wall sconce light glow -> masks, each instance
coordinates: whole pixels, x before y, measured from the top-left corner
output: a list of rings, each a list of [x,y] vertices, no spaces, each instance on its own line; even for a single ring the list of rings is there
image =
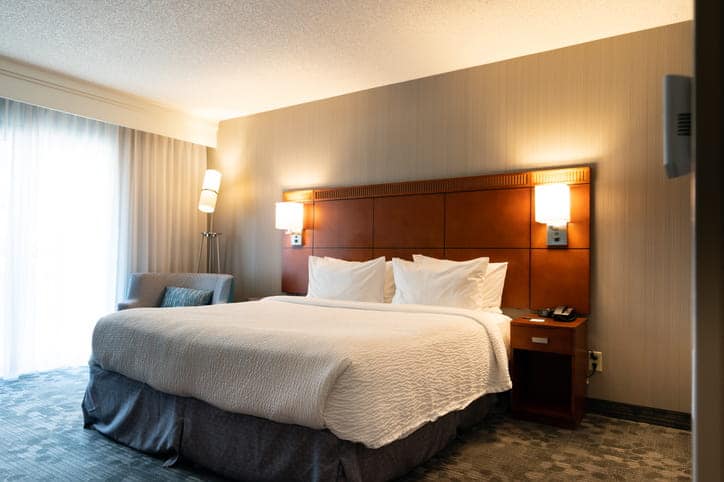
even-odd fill
[[[535,186],[535,222],[542,223],[548,225],[547,234],[547,242],[549,246],[567,246],[567,225],[570,221],[570,187],[566,184],[546,184]]]
[[[548,184],[535,186],[535,221],[540,223],[558,226],[563,226],[570,222],[570,187],[566,184]]]
[[[205,172],[204,181],[203,179],[202,188],[199,200],[198,208],[201,212],[208,213],[213,213],[215,210],[216,203],[220,186],[221,178],[221,173],[216,170],[210,169]]]
[[[303,218],[304,214],[304,204],[296,202],[276,202],[276,216],[275,225],[276,229],[285,230],[287,234],[291,234],[291,246],[301,246],[302,242],[301,236],[303,230],[304,222]]]

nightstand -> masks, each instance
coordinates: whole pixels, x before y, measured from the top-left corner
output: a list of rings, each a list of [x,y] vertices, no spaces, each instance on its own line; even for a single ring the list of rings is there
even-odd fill
[[[583,414],[586,392],[586,380],[588,365],[586,322],[588,318],[579,318],[571,322],[558,322],[548,318],[543,322],[533,322],[526,318],[516,318],[511,323],[512,379],[513,383],[512,398],[512,410],[515,417],[546,422],[574,429],[580,422]],[[529,317],[538,318],[534,314]]]

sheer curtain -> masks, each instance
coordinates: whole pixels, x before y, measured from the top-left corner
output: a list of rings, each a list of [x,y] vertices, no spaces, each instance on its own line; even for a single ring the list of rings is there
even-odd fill
[[[92,329],[97,319],[113,310],[117,297],[124,292],[128,272],[139,270],[191,270],[204,220],[196,208],[196,200],[206,164],[206,149],[184,142],[135,131],[0,98],[0,379],[30,372],[82,364],[88,362]]]
[[[121,168],[121,227],[119,246],[118,295],[124,297],[128,273],[149,271],[166,272],[195,272],[201,233],[205,226],[205,217],[197,210],[198,198],[207,162],[206,147],[162,136],[120,127],[119,132],[119,161]]]
[[[118,128],[109,125],[32,106],[0,99],[0,339],[0,377],[11,377],[21,373],[83,363],[88,360],[90,335],[94,322],[113,307],[118,246],[118,168],[116,143]]]

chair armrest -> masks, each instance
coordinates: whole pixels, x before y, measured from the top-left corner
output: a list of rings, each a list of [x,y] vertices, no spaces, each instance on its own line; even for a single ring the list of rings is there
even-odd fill
[[[138,299],[129,299],[118,302],[117,307],[118,311],[122,310],[136,308],[146,306]]]
[[[218,304],[229,303],[233,301],[233,292],[234,278],[230,275],[219,274],[216,284],[211,304]]]

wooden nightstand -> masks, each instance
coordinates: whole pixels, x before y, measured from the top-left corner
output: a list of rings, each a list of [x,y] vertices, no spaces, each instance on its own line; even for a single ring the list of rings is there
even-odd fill
[[[514,416],[572,428],[579,424],[583,415],[586,392],[586,380],[588,365],[586,322],[588,318],[578,318],[572,322],[559,322],[548,319],[543,322],[533,322],[526,318],[518,318],[511,321],[512,379],[513,383],[512,408]]]

